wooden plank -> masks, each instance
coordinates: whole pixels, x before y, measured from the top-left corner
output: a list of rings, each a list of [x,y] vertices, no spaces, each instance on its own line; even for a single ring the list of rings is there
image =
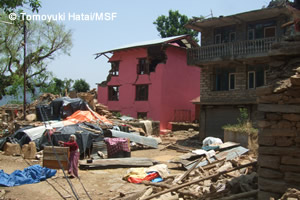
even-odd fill
[[[258,111],[267,112],[272,112],[289,113],[300,113],[300,106],[294,105],[287,105],[271,104],[258,104]]]
[[[54,146],[54,149],[56,153],[68,153],[69,149],[69,147],[62,147]],[[52,146],[45,146],[43,152],[46,153],[44,152],[48,153],[52,153],[54,152]]]
[[[145,158],[120,158],[116,159],[105,159],[93,160],[93,162],[91,163],[85,163],[82,161],[80,161],[80,167],[85,168],[94,168],[113,167],[134,167],[132,166],[141,167],[146,167],[153,166],[153,162],[151,159]]]
[[[145,145],[148,146],[155,148],[158,148],[158,143],[156,139],[147,137],[141,136],[135,134],[123,132],[114,130],[109,130],[113,133],[112,134],[113,137],[126,138],[130,139],[130,141],[135,142],[139,144]]]
[[[219,145],[219,150],[222,151],[226,149],[227,149],[239,146],[241,144],[229,141],[227,142],[226,142],[222,144]]]
[[[57,154],[55,155],[54,153],[50,153],[44,152],[43,155],[43,159],[46,160],[56,160],[67,161],[68,159],[68,153],[64,154]]]

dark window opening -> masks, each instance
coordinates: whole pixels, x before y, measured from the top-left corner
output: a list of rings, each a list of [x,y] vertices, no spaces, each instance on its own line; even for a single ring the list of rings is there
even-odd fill
[[[248,66],[248,89],[251,89],[265,85],[266,81],[266,68],[263,66]]]
[[[148,85],[136,85],[136,101],[147,101],[148,99]]]
[[[235,89],[235,68],[215,68],[215,71],[213,77],[213,83],[214,85],[213,90],[218,91],[225,91],[231,89]]]
[[[266,27],[264,31],[264,37],[266,38],[271,37],[275,37],[276,35],[276,27],[275,26],[273,27]]]
[[[230,73],[229,76],[229,89],[231,90],[235,89],[235,74],[234,73]]]
[[[109,74],[113,76],[118,76],[119,74],[119,63],[121,62],[117,61],[113,61],[112,63],[111,61],[111,69],[109,73]]]
[[[147,117],[147,112],[137,112],[137,118],[140,119],[146,119]]]
[[[231,32],[229,36],[229,41],[232,42],[236,41],[236,33],[235,32]]]
[[[119,99],[119,86],[108,86],[108,100],[111,101],[118,101]]]
[[[254,39],[261,39],[267,37],[274,37],[276,36],[275,31],[276,33],[276,21],[274,20],[270,20],[272,21],[267,21],[257,22],[249,24],[248,25],[248,38],[249,40]],[[253,30],[253,37],[249,38],[249,31],[250,31]]]
[[[138,62],[137,70],[137,74],[141,74],[139,75],[145,74],[149,74],[149,66],[146,58],[140,58]]]
[[[230,42],[234,42],[236,39],[236,28],[233,24],[233,26],[229,26],[216,28],[214,30],[215,44],[226,43]]]
[[[250,29],[249,31],[248,29],[248,40],[254,40],[255,36],[254,33],[254,29]]]
[[[215,44],[220,44],[221,42],[221,34],[217,34],[216,36],[215,34]]]

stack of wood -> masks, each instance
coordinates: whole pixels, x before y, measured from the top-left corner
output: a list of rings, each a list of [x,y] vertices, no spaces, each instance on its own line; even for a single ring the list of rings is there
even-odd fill
[[[140,199],[147,200],[159,198],[160,199],[183,199],[187,200],[192,199],[227,199],[229,200],[246,198],[251,199],[256,199],[258,191],[256,168],[257,161],[250,155],[243,153],[243,147],[236,147],[228,150],[228,149],[218,153],[210,158],[206,155],[198,156],[198,158],[192,161],[184,167],[188,170],[187,171],[174,177],[175,176],[169,178],[160,183],[155,183],[144,181],[143,184],[151,186]]]
[[[95,105],[95,111],[99,114],[106,117],[107,118],[112,119],[110,118],[114,118],[112,113],[108,110],[108,107],[102,104],[98,103]]]

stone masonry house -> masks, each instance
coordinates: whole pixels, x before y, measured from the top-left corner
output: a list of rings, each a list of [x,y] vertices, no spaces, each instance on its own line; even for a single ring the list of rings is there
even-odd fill
[[[202,139],[207,136],[211,136],[223,138],[223,134],[222,125],[237,123],[237,119],[240,115],[239,108],[247,108],[250,117],[254,122],[257,116],[256,88],[266,84],[266,72],[269,68],[270,59],[268,55],[272,44],[282,40],[285,36],[289,34],[289,27],[285,28],[280,27],[285,23],[289,21],[290,15],[288,9],[284,6],[275,6],[257,10],[250,11],[229,16],[222,16],[215,18],[205,19],[195,18],[189,21],[185,27],[201,32],[201,47],[192,48],[188,50],[187,59],[189,65],[195,65],[201,68],[201,79],[200,83],[201,87],[201,96],[199,104],[201,108],[200,117],[200,136]]]
[[[128,115],[135,118],[145,118],[160,121],[160,130],[169,128],[169,122],[183,122],[195,120],[195,110],[194,106],[190,101],[200,95],[200,68],[187,65],[186,54],[188,48],[199,46],[194,42],[190,36],[186,35],[181,35],[133,44],[98,53],[97,56],[105,55],[113,53],[109,60],[111,67],[107,80],[98,85],[98,102],[108,106],[108,109],[113,112],[119,112],[123,115]]]

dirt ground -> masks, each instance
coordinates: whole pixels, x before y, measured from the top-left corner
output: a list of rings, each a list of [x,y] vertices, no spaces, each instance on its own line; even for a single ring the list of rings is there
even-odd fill
[[[142,184],[135,184],[122,180],[122,178],[126,173],[129,168],[119,168],[115,169],[80,170],[79,171],[79,175],[80,179],[69,179],[74,187],[73,190],[75,190],[79,197],[79,199],[86,199],[101,200],[112,199],[115,197],[120,196],[120,193],[128,194],[143,190],[143,189],[147,187]],[[64,177],[62,170],[58,170],[55,176],[42,182],[35,184],[31,184],[13,187],[0,187],[0,196],[4,189],[5,195],[0,199],[11,200],[41,200],[72,199],[76,199],[72,193],[72,191],[67,181]],[[177,174],[185,172],[177,169],[175,165],[167,162],[169,160],[175,157],[184,154],[168,149],[164,149],[165,146],[171,142],[178,140],[183,143],[186,141],[185,139],[195,134],[195,132],[182,131],[175,134],[170,137],[162,137],[162,144],[160,144],[158,149],[147,149],[132,151],[131,157],[147,157],[168,165],[171,174]],[[7,173],[11,173],[15,170],[22,170],[30,165],[37,164],[41,164],[41,161],[33,160],[34,161],[25,160],[20,156],[5,156],[2,151],[0,154],[0,169]],[[197,142],[194,141],[192,145],[197,147]],[[88,195],[86,194],[85,190],[87,191]]]

